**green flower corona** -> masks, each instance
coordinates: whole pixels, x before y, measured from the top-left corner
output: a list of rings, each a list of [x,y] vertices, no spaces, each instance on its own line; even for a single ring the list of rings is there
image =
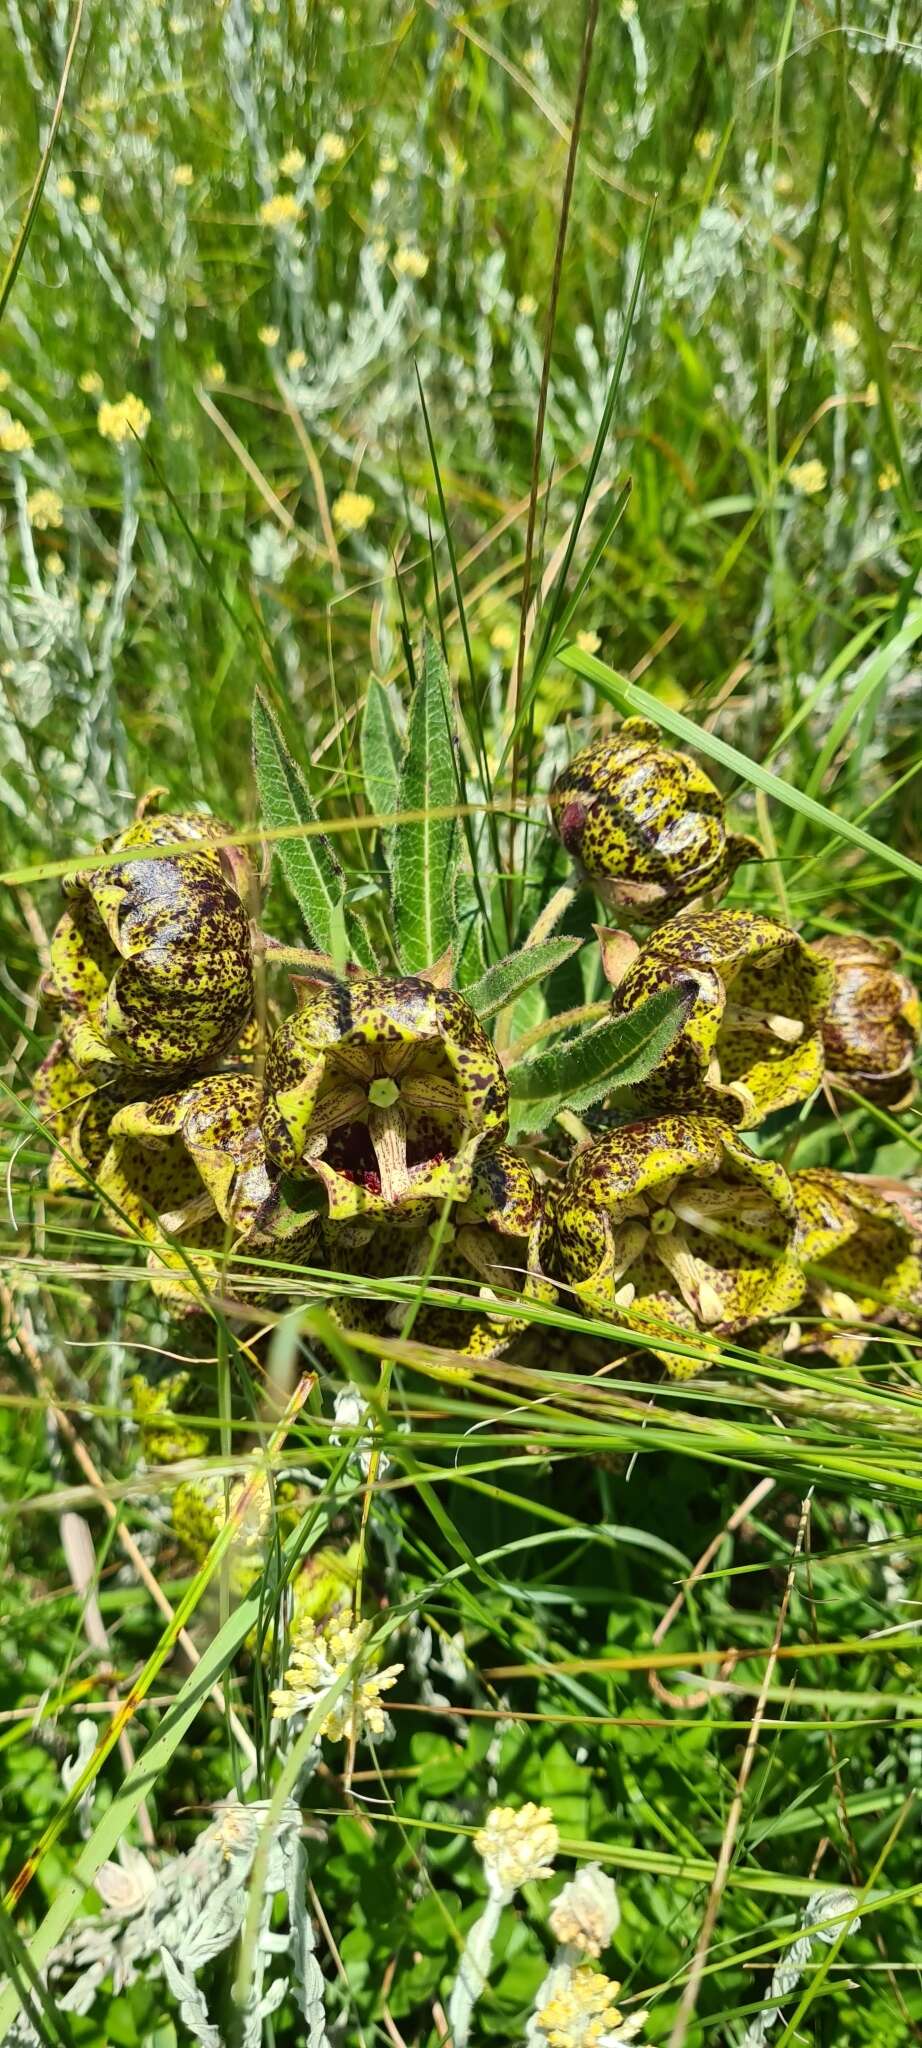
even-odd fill
[[[480,1023],[461,996],[414,976],[392,981],[364,975],[346,982],[318,979],[306,988],[301,1011],[282,1026],[268,1046],[262,1124],[268,1155],[287,1173],[316,1177],[325,1187],[330,1218],[406,1215],[449,1196],[462,1200],[471,1191],[474,1160],[481,1143],[497,1144],[506,1134],[508,1093],[502,1066]]]

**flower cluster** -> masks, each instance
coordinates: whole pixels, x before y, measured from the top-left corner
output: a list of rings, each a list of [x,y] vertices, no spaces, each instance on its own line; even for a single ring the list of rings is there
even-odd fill
[[[307,1616],[298,1625],[292,1637],[284,1685],[271,1691],[275,1720],[287,1721],[296,1716],[308,1716],[339,1683],[340,1690],[319,1722],[317,1737],[335,1742],[381,1737],[387,1732],[388,1720],[380,1696],[392,1687],[404,1667],[398,1663],[379,1670],[365,1651],[371,1625],[366,1621],[352,1627],[336,1617],[320,1626]]]
[[[52,938],[46,993],[60,1013],[60,1036],[36,1076],[35,1110],[57,1145],[50,1178],[56,1191],[102,1194],[111,1226],[147,1240],[160,1294],[182,1309],[209,1293],[270,1291],[281,1268],[319,1267],[369,1284],[335,1289],[340,1320],[385,1334],[401,1327],[408,1280],[428,1283],[414,1320],[415,1338],[472,1357],[494,1357],[525,1335],[536,1303],[560,1300],[596,1323],[614,1324],[680,1376],[701,1369],[731,1336],[855,1359],[873,1325],[919,1323],[922,1279],[913,1219],[888,1188],[826,1169],[791,1174],[742,1136],[825,1087],[895,1107],[910,1100],[922,1009],[893,948],[840,931],[811,943],[774,917],[715,904],[737,866],[761,850],[727,829],[721,793],[693,760],[664,746],[653,726],[630,718],[612,736],[579,754],[551,790],[551,817],[582,878],[633,921],[637,933],[597,926],[614,1017],[626,1018],[660,991],[680,991],[683,1020],[658,1063],[623,1101],[602,1102],[595,1133],[566,1159],[509,1145],[509,1089],[499,1053],[465,997],[426,974],[395,976],[315,964],[294,985],[297,1008],[275,1018],[255,1058],[254,869],[217,819],[143,813],[66,883],[67,907]]]

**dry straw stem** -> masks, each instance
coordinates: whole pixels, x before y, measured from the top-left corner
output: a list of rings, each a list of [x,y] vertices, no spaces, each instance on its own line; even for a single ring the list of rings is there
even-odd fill
[[[682,2048],[695,2012],[710,1945],[729,1871],[742,1815],[745,1792],[756,1757],[762,1725],[795,1579],[798,1561],[806,1538],[812,1495],[812,1489],[802,1504],[800,1520],[776,1623],[773,1640],[748,1736],[734,1796],[730,1807],[693,1961],[668,2042],[668,2048]]]
[[[764,1477],[744,1498],[703,1551],[654,1631],[652,1640],[655,1648],[659,1647],[697,1580],[706,1572],[726,1536],[734,1534],[748,1516],[774,1489],[776,1481]],[[651,1691],[665,1705],[681,1709],[704,1706],[712,1697],[712,1682],[693,1693],[677,1695],[664,1686],[655,1670],[651,1669],[647,1677]],[[720,1678],[727,1676],[731,1667],[728,1663],[726,1672],[721,1666]]]
[[[44,1374],[32,1324],[27,1309],[17,1309],[11,1291],[0,1283],[0,1305],[7,1330],[7,1340],[29,1368],[41,1397],[87,1479],[109,1521],[116,1524],[116,1538],[125,1555],[168,1624],[174,1624],[175,1612],[121,1517],[92,1459],[65,1410],[58,1406],[53,1390]],[[211,1689],[211,1696],[222,1716],[226,1717],[239,1747],[251,1765],[257,1763],[257,1750],[235,1710],[229,1706],[221,1686],[217,1684]],[[193,1668],[200,1662],[200,1654],[187,1629],[180,1628],[177,1639]]]

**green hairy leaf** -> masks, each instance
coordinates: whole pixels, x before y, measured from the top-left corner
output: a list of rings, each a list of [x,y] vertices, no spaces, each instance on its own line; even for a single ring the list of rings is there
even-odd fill
[[[395,827],[392,859],[399,958],[406,972],[418,973],[442,957],[455,940],[454,879],[459,849],[458,819],[426,815]],[[430,813],[457,803],[457,783],[454,757],[455,727],[449,678],[439,644],[427,631],[424,642],[421,675],[410,706],[407,749],[400,775],[397,811]]]
[[[309,938],[318,949],[336,956],[341,950],[344,918],[353,955],[372,970],[376,963],[363,927],[342,908],[346,878],[326,838],[315,836],[281,841],[273,849],[304,919]],[[271,828],[316,822],[318,814],[302,772],[290,754],[277,721],[263,694],[257,689],[253,699],[252,722],[254,767],[262,821]]]
[[[376,816],[392,815],[398,808],[402,743],[395,716],[392,693],[373,676],[369,682],[361,726],[360,747],[365,792],[370,809]]]
[[[579,935],[554,937],[533,947],[526,947],[496,963],[477,980],[464,990],[465,997],[482,1021],[492,1017],[534,983],[545,979],[586,943]]]
[[[614,1088],[628,1087],[641,1081],[653,1070],[678,1035],[697,992],[692,985],[657,992],[627,1016],[608,1019],[509,1069],[512,1123],[517,1134],[541,1129],[563,1106],[581,1115]]]

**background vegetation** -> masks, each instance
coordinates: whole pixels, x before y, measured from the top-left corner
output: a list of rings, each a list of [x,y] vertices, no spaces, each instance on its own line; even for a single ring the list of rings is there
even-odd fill
[[[441,620],[464,714],[487,707],[497,799],[512,795],[500,758],[513,687],[535,420],[583,22],[570,6],[235,1],[186,14],[131,0],[117,13],[86,10],[46,184],[3,316],[0,433],[0,773],[4,871],[0,991],[6,1058],[5,1386],[0,1415],[7,1622],[0,1637],[1,1857],[11,1882],[46,1827],[58,1830],[3,1935],[9,1965],[47,1908],[71,1918],[67,1881],[91,1826],[104,1818],[157,1859],[189,1850],[258,1755],[249,1796],[268,1797],[277,1776],[260,1676],[229,1580],[199,1583],[170,1523],[176,1467],[153,1467],[131,1419],[128,1381],[190,1342],[144,1287],[141,1257],[88,1210],[81,1229],[42,1195],[47,1152],[21,1106],[50,1030],[36,984],[59,893],[40,871],[128,823],[137,793],[162,783],[174,810],[204,805],[244,827],[258,821],[248,731],[255,682],[273,701],[327,818],[358,814],[358,720],[370,681],[406,678],[406,638]],[[651,1387],[623,1372],[591,1395],[566,1367],[458,1381],[450,1363],[400,1371],[378,1423],[390,1462],[368,1516],[367,1460],[330,1437],[336,1388],[377,1365],[345,1349],[332,1364],[309,1315],[297,1341],[320,1386],[289,1432],[277,1470],[313,1487],[317,1537],[363,1538],[371,1609],[401,1613],[394,1740],[350,1770],[332,1748],[304,1793],[312,1905],[333,2039],[436,2048],[462,1943],[484,1900],[473,1834],[492,1802],[549,1804],[564,1838],[560,1869],[593,1855],[618,1878],[623,1916],[608,1963],[658,2042],[896,2047],[922,2036],[916,1912],[921,1693],[913,1650],[920,1582],[919,1363],[910,1343],[870,1355],[859,1374],[818,1364],[771,1369],[743,1350],[691,1385]],[[853,926],[894,936],[922,971],[922,906],[904,872],[759,791],[765,767],[905,857],[919,856],[918,370],[922,82],[918,8],[602,2],[552,336],[534,580],[570,532],[646,244],[615,414],[577,548],[582,563],[627,475],[632,491],[572,621],[580,646],[749,759],[723,786],[777,857],[768,870],[740,871],[733,898],[790,914],[809,935]],[[77,1802],[66,1764],[164,1637],[152,1577],[226,1684],[234,1721],[207,1701],[163,1752],[128,1825],[124,1742]],[[4,0],[2,234],[11,251],[48,133],[72,22],[64,5]],[[843,1101],[763,1141],[781,1156],[911,1178],[922,1150],[918,1122]],[[519,2042],[550,1952],[545,1882],[505,1911],[475,2039]],[[84,2018],[38,2013],[45,2040],[167,2045],[196,2037],[160,1972],[105,1987]],[[204,1342],[213,1370],[195,1470],[235,1475],[235,1429],[260,1425],[245,1334],[219,1321]],[[519,787],[541,790],[607,703],[556,662],[542,675]],[[823,1885],[854,1888],[862,1926],[832,1925],[771,2021],[769,1987]],[[128,1737],[136,1753],[171,1720],[190,1667],[170,1640]],[[209,1966],[227,2040],[237,2039],[231,1947]],[[344,839],[353,888],[374,880],[373,842],[359,830]],[[102,406],[140,399],[150,424],[117,440]],[[305,2038],[290,1997],[264,2029],[282,2048]],[[277,882],[268,920],[281,937],[298,939],[296,908]],[[446,518],[462,586],[471,668],[457,615]],[[528,867],[514,907],[520,937],[531,922]]]

